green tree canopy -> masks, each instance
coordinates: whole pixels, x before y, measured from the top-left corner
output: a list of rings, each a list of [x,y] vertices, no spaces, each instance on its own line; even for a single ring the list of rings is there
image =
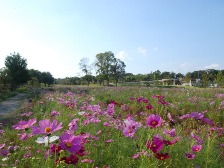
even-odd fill
[[[11,90],[15,90],[17,86],[18,86],[27,82],[29,78],[27,66],[27,61],[26,59],[21,57],[19,53],[15,53],[15,51],[12,55],[12,53],[8,56],[6,57],[5,62],[5,66],[6,66],[9,79],[11,88]]]
[[[107,51],[109,52],[101,53],[97,54],[96,56],[96,60],[95,65],[97,69],[97,74],[101,75],[107,82],[107,86],[109,86],[109,82],[111,74],[112,74],[111,69],[111,65],[114,65],[116,59],[115,59],[114,55],[111,51]]]
[[[46,87],[47,84],[48,86],[53,84],[54,82],[54,78],[51,74],[50,72],[42,72],[41,75],[41,83],[44,83]]]
[[[115,80],[116,85],[117,87],[118,80],[122,79],[125,73],[125,68],[126,66],[124,62],[119,59],[116,59],[116,57],[113,65],[111,65],[111,68],[112,74]]]
[[[222,71],[219,71],[217,75],[215,80],[218,85],[219,86],[223,86],[224,84],[224,77]]]
[[[0,69],[0,84],[3,84],[3,87],[7,87],[6,86],[9,81],[9,78],[7,70],[8,69],[4,67]]]

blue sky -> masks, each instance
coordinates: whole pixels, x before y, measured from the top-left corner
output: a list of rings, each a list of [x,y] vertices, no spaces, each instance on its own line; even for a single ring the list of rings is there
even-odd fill
[[[156,70],[173,72],[186,74],[185,73],[203,69],[224,69],[224,0],[0,0],[0,68],[4,67],[4,63],[6,56],[15,51],[20,53],[22,57],[27,58],[28,68],[36,69],[42,71],[48,71],[56,78],[60,78],[76,76],[83,76],[78,64],[83,57],[88,57],[91,63],[95,61],[96,54],[107,51],[112,51],[116,57],[122,59],[126,65],[126,71],[135,74],[139,73],[146,74]]]

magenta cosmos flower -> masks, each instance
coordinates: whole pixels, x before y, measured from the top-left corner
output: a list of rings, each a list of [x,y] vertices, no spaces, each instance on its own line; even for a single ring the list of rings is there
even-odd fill
[[[163,120],[162,119],[159,115],[152,114],[148,117],[147,117],[146,121],[147,120],[146,122],[149,127],[153,128],[157,127],[161,125]]]
[[[78,152],[81,148],[82,137],[80,136],[75,136],[71,134],[65,133],[63,133],[60,138],[60,145],[62,149],[67,150],[71,153],[73,153]]]
[[[155,157],[160,160],[165,160],[171,157],[169,155],[168,153],[157,153],[156,152]]]
[[[47,119],[39,121],[39,127],[35,126],[32,127],[33,134],[42,134],[49,135],[54,132],[61,129],[62,127],[62,122],[58,123],[58,122],[59,121],[55,120],[51,123],[49,119]]]
[[[147,148],[152,149],[150,150],[154,153],[158,153],[163,147],[164,146],[163,139],[161,136],[157,135],[154,136],[152,141],[147,141],[146,146]]]
[[[29,128],[35,124],[36,123],[36,119],[34,118],[35,119],[31,119],[27,121],[21,121],[17,124],[12,126],[14,129],[19,130],[24,130]]]
[[[195,146],[191,146],[193,147],[191,148],[193,152],[199,152],[201,150],[202,146],[203,145],[193,145]]]
[[[191,160],[195,158],[195,154],[191,153],[185,153],[184,155],[186,158]]]

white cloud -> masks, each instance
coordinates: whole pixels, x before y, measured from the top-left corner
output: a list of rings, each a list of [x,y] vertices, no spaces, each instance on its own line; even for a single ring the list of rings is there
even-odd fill
[[[144,56],[148,55],[147,54],[147,49],[146,49],[142,47],[138,47],[138,53]]]
[[[216,69],[220,67],[220,65],[218,64],[210,64],[212,65],[205,66],[204,69]]]
[[[128,55],[125,51],[121,51],[119,52],[114,56],[117,58],[123,61],[127,60],[131,60],[130,59]]]
[[[188,64],[184,63],[179,66],[182,68],[183,68],[187,66],[187,65]]]

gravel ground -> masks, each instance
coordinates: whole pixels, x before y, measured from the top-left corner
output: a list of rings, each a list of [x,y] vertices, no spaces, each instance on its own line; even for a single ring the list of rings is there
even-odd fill
[[[2,115],[10,113],[16,110],[21,107],[22,104],[27,97],[27,94],[25,93],[18,93],[18,94],[12,97],[7,99],[2,102],[0,102],[0,115]]]

